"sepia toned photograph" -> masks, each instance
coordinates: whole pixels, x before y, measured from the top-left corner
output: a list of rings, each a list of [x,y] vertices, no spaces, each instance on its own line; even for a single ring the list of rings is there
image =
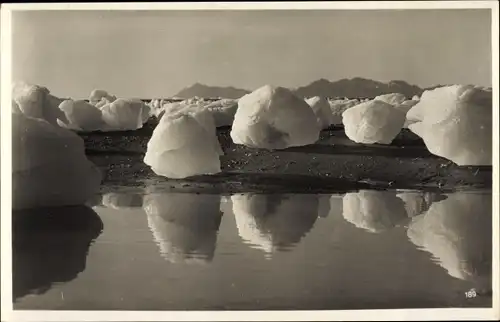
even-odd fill
[[[493,40],[498,33],[498,3],[491,1],[470,2],[468,7],[433,8],[433,1],[427,7],[376,7],[366,8],[346,2],[344,6],[293,8],[294,2],[274,8],[217,6],[203,9],[171,5],[168,9],[111,6],[47,9],[2,4],[2,236],[2,271],[8,247],[10,280],[2,283],[2,298],[7,296],[10,313],[1,321],[15,321],[16,312],[29,311],[116,311],[235,311],[234,319],[240,320],[242,311],[285,311],[294,319],[294,311],[346,311],[428,309],[472,309],[497,309],[494,263],[497,259],[497,172],[498,128],[498,57]]]

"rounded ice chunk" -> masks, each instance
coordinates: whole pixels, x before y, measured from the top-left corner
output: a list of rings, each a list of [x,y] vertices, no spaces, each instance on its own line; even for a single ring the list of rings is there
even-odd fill
[[[283,149],[293,146],[302,146],[315,143],[319,139],[320,127],[318,124],[316,116],[310,106],[302,99],[296,96],[289,90],[282,87],[275,87],[270,85],[266,85],[240,98],[238,102],[238,106],[230,135],[234,143],[256,148],[275,149]]]
[[[148,144],[144,161],[156,174],[171,178],[182,178],[204,174],[213,174],[221,172],[219,156],[224,154],[217,139],[213,118],[208,111],[198,109],[194,107],[179,110],[175,113],[164,115],[156,127]]]
[[[127,99],[118,99],[110,103],[106,104],[101,107],[102,117],[108,130],[120,131],[135,130],[142,128],[146,114],[149,118],[149,107],[139,100]]]
[[[405,95],[398,93],[392,93],[388,94],[385,94],[377,96],[373,99],[376,100],[381,101],[389,104],[395,106],[402,104],[406,99]]]
[[[350,99],[352,100],[347,99],[349,100],[333,100],[329,101],[331,112],[333,116],[332,123],[334,125],[342,125],[342,114],[348,109],[359,104],[361,102],[360,101],[356,99]]]
[[[20,114],[12,113],[12,159],[13,183],[12,187],[13,201],[13,209],[22,209],[42,207],[50,207],[76,205],[82,205],[98,191],[101,181],[100,171],[86,158],[83,140],[73,132],[50,124],[44,120],[26,117]]]
[[[60,120],[58,120],[58,124],[63,127],[74,130],[83,131],[93,131],[98,130],[104,126],[101,110],[89,103],[83,100],[65,100],[58,106],[64,113],[68,122],[67,123]]]
[[[473,165],[477,166],[484,165],[492,165],[492,91],[470,85],[453,85],[424,92],[418,104],[412,107],[407,114],[407,118],[410,123],[409,129],[423,139],[429,151],[434,154],[450,160],[460,166]]]
[[[104,98],[100,98],[102,99],[96,103],[95,104],[94,106],[100,109],[104,106],[113,102],[111,101],[105,97],[102,97]]]
[[[323,129],[327,128],[334,123],[334,119],[332,111],[329,103],[327,99],[323,97],[316,96],[305,100],[311,107],[317,118],[319,126]]]
[[[13,85],[12,99],[15,104],[15,107],[13,103],[13,113],[21,113],[28,117],[40,119],[44,120],[53,125],[58,125],[57,121],[58,119],[66,121],[64,113],[58,108],[59,104],[65,100],[52,95],[51,95],[49,90],[45,87],[44,87],[23,82],[15,82]]]
[[[400,110],[406,115],[409,110],[418,103],[418,100],[407,100],[396,106],[395,107]],[[403,127],[404,128],[408,128],[409,124],[413,123],[412,122],[406,119],[404,124]]]
[[[371,100],[373,101],[364,102],[346,110],[342,115],[342,121],[344,125],[346,136],[356,143],[371,144],[377,143],[382,144],[390,144],[399,133],[404,125],[405,119],[405,113],[389,104],[378,100]]]
[[[228,126],[232,126],[236,112],[238,108],[238,100],[232,99],[223,99],[210,103],[203,107],[210,111],[214,118],[216,128],[217,127]]]
[[[112,95],[108,94],[108,92],[104,90],[96,89],[94,89],[91,93],[89,99],[90,103],[94,105],[95,105],[99,102],[104,98],[110,102],[112,102],[116,100],[116,97]]]

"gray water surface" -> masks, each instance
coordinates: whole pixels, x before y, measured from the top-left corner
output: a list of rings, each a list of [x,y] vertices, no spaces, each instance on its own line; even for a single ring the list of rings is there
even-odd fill
[[[345,309],[471,307],[491,307],[491,245],[492,191],[460,192],[445,194],[414,191],[386,191],[364,190],[340,194],[265,194],[243,193],[228,195],[163,192],[153,187],[116,189],[97,198],[89,206],[43,209],[13,214],[14,228],[14,309],[45,310],[186,310]],[[473,288],[478,292],[475,298],[466,298],[465,293]]]

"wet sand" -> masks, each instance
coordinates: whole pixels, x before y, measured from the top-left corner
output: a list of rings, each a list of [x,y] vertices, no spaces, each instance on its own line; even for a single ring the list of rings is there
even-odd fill
[[[155,122],[148,122],[142,129],[135,131],[99,133],[79,133],[85,142],[88,157],[101,169],[104,179],[103,186],[124,185],[139,186],[152,183],[165,189],[219,193],[223,192],[256,191],[268,192],[272,191],[307,192],[344,191],[368,188],[419,189],[431,190],[492,189],[492,166],[472,166],[460,167],[448,160],[432,155],[425,146],[422,140],[407,129],[403,129],[391,145],[369,145],[357,144],[349,140],[341,127],[330,128],[321,132],[320,140],[316,144],[273,151],[249,148],[232,143],[229,127],[217,129],[217,136],[224,152],[221,161],[222,174],[197,176],[179,180],[169,179],[155,175],[143,161],[147,145],[155,126]]]

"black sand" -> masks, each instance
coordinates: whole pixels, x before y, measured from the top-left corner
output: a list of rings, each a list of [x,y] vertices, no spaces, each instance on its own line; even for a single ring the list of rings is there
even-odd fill
[[[460,167],[448,160],[432,155],[426,148],[422,140],[408,130],[404,128],[391,145],[367,145],[357,144],[346,138],[343,128],[334,128],[322,131],[319,141],[313,145],[276,151],[249,148],[234,144],[230,137],[230,128],[218,128],[217,134],[225,155],[221,157],[222,174],[197,176],[181,180],[173,180],[155,175],[148,166],[143,163],[143,159],[149,139],[155,126],[155,122],[149,122],[141,129],[136,131],[104,133],[79,133],[85,142],[88,157],[102,170],[104,179],[103,186],[140,186],[152,184],[168,189],[225,193],[245,191],[331,192],[370,188],[417,189],[430,190],[492,189],[492,166],[472,166]]]

